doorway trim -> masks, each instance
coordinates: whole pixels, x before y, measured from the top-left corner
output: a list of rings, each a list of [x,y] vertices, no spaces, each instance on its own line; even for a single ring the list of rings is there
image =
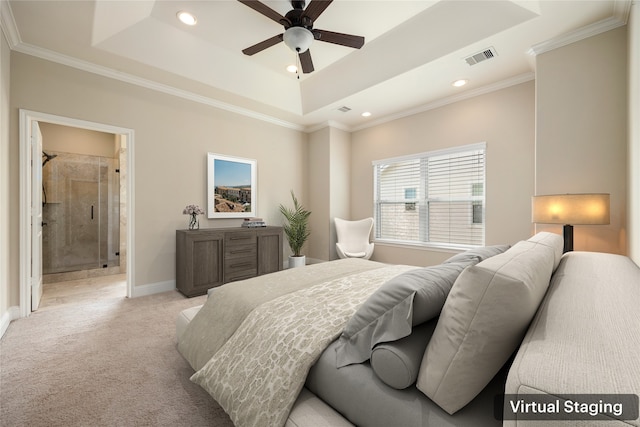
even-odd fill
[[[32,122],[43,122],[72,127],[115,134],[124,135],[127,141],[126,151],[127,167],[126,194],[127,206],[126,237],[126,267],[127,298],[132,296],[134,272],[134,214],[135,210],[133,193],[134,185],[134,130],[110,125],[76,119],[28,110],[20,108],[19,113],[20,171],[20,219],[19,234],[20,238],[19,265],[20,297],[20,317],[28,317],[31,312],[31,206],[32,199],[31,188],[32,177],[31,172],[31,144]]]

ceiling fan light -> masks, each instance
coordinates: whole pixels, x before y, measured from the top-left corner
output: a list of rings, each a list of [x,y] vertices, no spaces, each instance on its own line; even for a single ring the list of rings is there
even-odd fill
[[[301,27],[289,27],[285,32],[283,36],[283,40],[286,45],[292,50],[296,52],[301,53],[307,51],[311,44],[314,39],[313,34],[308,29]]]

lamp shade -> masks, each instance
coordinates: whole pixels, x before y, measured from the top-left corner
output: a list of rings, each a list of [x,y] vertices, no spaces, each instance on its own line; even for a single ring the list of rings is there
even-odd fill
[[[285,32],[283,36],[283,41],[289,48],[295,52],[302,53],[307,51],[311,44],[314,39],[312,32],[305,28],[301,27],[289,27]]]
[[[584,225],[601,225],[610,223],[610,195],[602,193],[596,193],[592,194],[567,194],[532,196],[532,222],[536,223],[557,224]]]

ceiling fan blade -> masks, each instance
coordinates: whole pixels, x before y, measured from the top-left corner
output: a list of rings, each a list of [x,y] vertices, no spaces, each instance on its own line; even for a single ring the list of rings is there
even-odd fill
[[[314,68],[311,56],[310,51],[308,48],[306,51],[299,54],[299,58],[303,73],[310,73],[314,71]]]
[[[334,0],[312,0],[309,4],[305,9],[303,14],[308,17],[314,22],[324,11],[332,2]]]
[[[279,34],[256,44],[247,48],[242,51],[245,55],[251,56],[280,42],[283,40],[283,34]]]
[[[281,24],[288,21],[284,16],[259,1],[253,0],[238,0],[239,2],[244,4],[249,7],[261,14],[271,19],[276,22]]]
[[[347,34],[328,31],[325,30],[313,29],[314,36],[317,40],[321,41],[345,46],[358,49],[362,47],[365,41],[364,37]]]

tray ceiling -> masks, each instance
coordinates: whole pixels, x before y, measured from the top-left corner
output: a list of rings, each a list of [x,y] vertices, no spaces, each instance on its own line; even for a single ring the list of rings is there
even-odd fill
[[[596,31],[601,31],[624,24],[629,5],[627,0],[554,1],[443,0],[439,1],[335,0],[315,22],[315,28],[365,36],[365,44],[361,50],[315,41],[310,46],[316,72],[299,77],[286,71],[287,66],[295,63],[296,55],[281,43],[252,56],[242,54],[241,49],[283,32],[281,26],[237,1],[229,0],[205,1],[96,1],[92,0],[58,1],[10,0],[3,13],[13,19],[2,19],[14,26],[10,42],[15,50],[162,90],[192,99],[303,129],[312,129],[329,121],[350,130],[434,104],[533,78],[535,56],[531,48],[551,48]],[[491,47],[496,54],[492,59],[471,66],[464,59]],[[183,9],[197,16],[197,25],[190,27],[179,22],[175,15]],[[271,8],[284,15],[292,7],[287,0],[263,1]],[[450,84],[457,79],[467,79],[469,84],[459,89]],[[371,112],[371,118],[361,117],[363,111]],[[345,106],[351,109],[347,113],[339,110]]]

